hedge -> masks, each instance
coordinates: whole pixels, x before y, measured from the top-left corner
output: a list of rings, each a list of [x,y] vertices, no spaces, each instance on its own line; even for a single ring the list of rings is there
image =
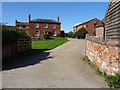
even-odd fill
[[[12,29],[4,27],[2,27],[2,44],[11,44],[15,43],[21,38],[26,38],[30,39],[29,35],[28,37],[26,33],[21,31],[17,31],[16,29]]]

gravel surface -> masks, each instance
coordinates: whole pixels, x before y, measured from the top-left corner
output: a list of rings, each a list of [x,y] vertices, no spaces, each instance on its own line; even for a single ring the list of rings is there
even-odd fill
[[[103,88],[107,87],[107,86],[102,77],[95,74],[95,72],[91,69],[89,65],[88,65],[82,61],[82,58],[85,53],[85,47],[86,45],[85,40],[69,39],[70,41],[52,50],[37,54],[28,56],[19,56],[15,58],[14,62],[10,63],[9,64],[6,68],[6,69],[2,71],[2,87],[5,88]]]

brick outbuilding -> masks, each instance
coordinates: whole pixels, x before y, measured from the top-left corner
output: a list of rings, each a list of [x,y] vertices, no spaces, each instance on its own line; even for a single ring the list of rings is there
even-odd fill
[[[96,18],[93,19],[88,21],[81,24],[77,25],[73,27],[74,31],[75,32],[76,32],[82,28],[83,26],[85,28],[89,35],[93,36],[94,35],[95,27],[98,26],[102,26],[103,22],[100,20]]]

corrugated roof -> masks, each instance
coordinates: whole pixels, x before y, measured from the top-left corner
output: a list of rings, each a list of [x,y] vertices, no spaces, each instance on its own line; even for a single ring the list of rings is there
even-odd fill
[[[60,22],[50,19],[42,19],[36,18],[38,19],[34,19],[29,22],[33,22],[46,23],[55,23],[60,24]]]

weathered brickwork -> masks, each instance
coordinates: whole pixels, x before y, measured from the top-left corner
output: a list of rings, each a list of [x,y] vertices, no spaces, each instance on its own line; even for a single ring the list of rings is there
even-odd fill
[[[105,43],[103,44],[102,42],[101,44],[96,42],[93,40],[89,40],[87,39],[86,51],[86,55],[87,55],[91,62],[95,63],[98,68],[103,72],[105,72],[109,75],[111,75],[120,74],[120,54],[119,50],[120,52],[120,47],[116,46],[111,44],[111,45],[109,44],[111,41],[105,44]]]
[[[97,37],[91,37],[87,35],[86,39],[87,41],[86,50],[86,54],[90,60],[91,62],[95,63],[98,68],[103,72],[105,72],[109,75],[111,75],[120,74],[120,24],[119,26],[120,22],[120,1],[118,0],[111,0],[106,13],[105,16],[104,20],[103,20],[105,24],[105,39],[95,38]]]

